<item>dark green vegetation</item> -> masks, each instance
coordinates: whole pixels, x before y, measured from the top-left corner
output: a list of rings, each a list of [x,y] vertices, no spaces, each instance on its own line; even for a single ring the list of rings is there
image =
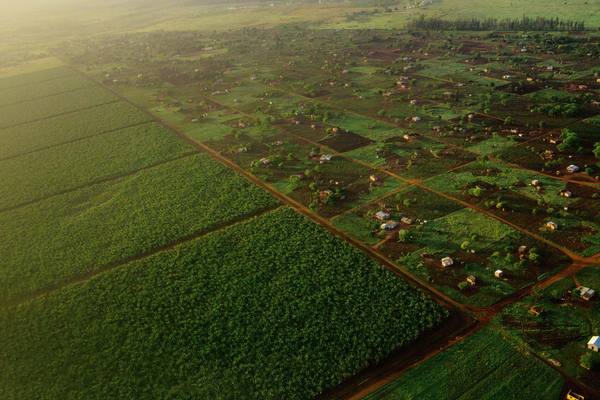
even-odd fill
[[[195,155],[145,170],[133,175],[84,188],[1,214],[0,253],[3,261],[0,267],[0,300],[5,302],[83,274],[102,269],[112,263],[137,255],[195,233],[212,229],[274,205],[276,200],[204,155]]]
[[[597,354],[586,348],[587,341],[600,332],[600,301],[597,294],[600,287],[600,267],[589,267],[571,278],[567,278],[554,284],[507,308],[501,316],[502,324],[516,337],[528,344],[543,357],[554,363],[558,362],[564,370],[591,386],[600,389],[600,370],[592,368]],[[591,288],[597,292],[593,298],[586,300],[581,297],[581,288]],[[537,309],[540,313],[532,313],[533,308]]]
[[[149,121],[149,116],[122,102],[115,102],[63,115],[51,117],[36,122],[23,124],[16,127],[7,128],[0,130],[0,159],[9,158],[69,142],[80,140],[97,135],[110,132]]]
[[[116,97],[105,89],[95,86],[91,86],[64,93],[54,94],[24,102],[10,104],[0,107],[0,129],[17,126],[26,123],[61,114],[67,113],[116,101]]]
[[[581,21],[573,21],[563,20],[559,18],[550,18],[540,17],[534,18],[524,17],[517,19],[509,19],[499,20],[495,18],[489,18],[481,20],[474,18],[466,20],[456,19],[445,19],[433,17],[426,18],[423,14],[421,17],[415,20],[411,21],[407,24],[407,29],[442,31],[547,31],[553,32],[558,31],[585,31],[585,24]]]
[[[98,136],[85,140],[59,146],[0,162],[0,174],[3,178],[0,184],[0,209],[6,208],[40,199],[92,183],[130,174],[136,171],[196,152],[193,148],[182,142],[159,125],[154,123],[148,123]],[[27,180],[23,181],[23,176],[27,176]]]
[[[557,371],[530,357],[526,349],[517,346],[493,328],[488,327],[420,365],[406,372],[401,378],[366,397],[366,399],[404,400],[415,399],[462,399],[501,400],[509,398],[549,399],[558,399],[561,393],[563,379]]]
[[[0,394],[3,399],[45,398],[228,399],[307,399],[385,355],[390,351],[415,339],[422,332],[437,325],[446,313],[440,307],[356,250],[289,209],[281,209],[248,222],[213,233],[172,250],[129,265],[21,306],[0,311],[0,364],[11,366],[0,381]]]

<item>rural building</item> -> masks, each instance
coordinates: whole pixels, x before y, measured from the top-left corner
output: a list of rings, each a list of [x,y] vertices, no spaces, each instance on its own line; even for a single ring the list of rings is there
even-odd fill
[[[540,315],[543,311],[543,308],[539,306],[531,306],[528,311],[529,314],[534,316],[536,317]]]
[[[499,269],[494,272],[494,276],[499,279],[504,277],[504,271]]]
[[[381,221],[385,221],[389,219],[390,217],[390,213],[387,212],[382,210],[383,211],[379,211],[375,214],[375,218]]]
[[[419,116],[415,116],[411,118],[412,122],[416,122],[414,123],[421,121],[421,118]]]
[[[551,231],[556,231],[558,229],[558,225],[556,223],[552,221],[548,221],[545,225],[546,228]]]
[[[592,299],[593,298],[595,294],[595,290],[592,289],[588,287],[583,287],[582,285],[579,289],[580,298],[586,301],[588,301]]]
[[[376,175],[370,175],[369,177],[369,181],[374,184],[377,184],[381,182],[381,179]]]
[[[454,264],[454,260],[450,257],[445,257],[441,259],[441,264],[442,268],[446,268],[451,266]]]
[[[381,227],[382,230],[392,230],[398,227],[399,225],[400,224],[396,221],[394,221],[390,220],[382,224]]]
[[[566,189],[564,189],[560,191],[560,196],[568,198],[571,198],[572,196],[572,192]]]
[[[466,282],[469,283],[470,286],[474,287],[476,285],[477,281],[476,277],[472,275],[470,275],[466,278]]]
[[[324,163],[332,160],[333,155],[329,154],[324,154],[320,156],[319,161],[322,163]]]
[[[527,257],[528,247],[524,245],[521,245],[518,249],[518,253],[519,259],[523,260],[524,259]]]
[[[567,172],[571,174],[573,174],[579,172],[580,169],[577,165],[571,164],[566,169]]]
[[[271,164],[271,160],[270,159],[265,157],[266,158],[262,158],[258,161],[264,166],[267,166]]]
[[[587,346],[588,349],[596,352],[600,352],[600,336],[592,336],[590,340],[588,341]]]
[[[535,179],[531,181],[531,185],[535,187],[541,186],[540,185],[540,181],[537,179]]]
[[[413,223],[413,219],[409,217],[402,217],[401,220],[402,223],[408,225],[412,225]]]

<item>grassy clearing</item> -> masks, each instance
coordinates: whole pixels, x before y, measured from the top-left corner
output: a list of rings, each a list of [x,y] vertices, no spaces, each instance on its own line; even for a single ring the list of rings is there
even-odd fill
[[[49,118],[41,121],[25,124],[10,128],[0,130],[0,159],[15,156],[72,141],[137,124],[149,121],[150,117],[125,102],[118,102],[99,106],[73,113]]]
[[[194,148],[181,141],[157,123],[148,123],[83,140],[67,144],[0,162],[0,174],[3,178],[0,184],[0,209],[32,201],[79,187],[86,184],[115,176],[119,176],[139,169],[195,152]]]
[[[67,93],[50,96],[22,103],[0,107],[0,129],[10,127],[28,122],[50,117],[59,114],[76,111],[82,109],[99,105],[117,100],[117,97],[103,88],[95,86],[81,89]]]
[[[275,199],[204,155],[195,155],[143,171],[123,179],[93,186],[43,201],[36,204],[0,214],[0,256],[3,261],[0,267],[0,302],[22,297],[39,289],[68,280],[72,276],[94,271],[109,263],[144,252],[200,230],[208,229],[276,204]]]
[[[439,306],[355,249],[289,209],[280,209],[269,214],[206,236],[167,252],[145,259],[19,307],[0,311],[0,322],[4,328],[0,334],[0,362],[12,365],[0,383],[0,392],[6,400],[38,397],[41,393],[50,398],[127,398],[133,396],[138,399],[174,398],[223,399],[308,399],[398,347],[413,341],[425,330],[438,324],[446,313]]]
[[[419,398],[424,399],[474,399],[483,400],[515,398],[559,399],[563,382],[559,373],[531,357],[526,357],[526,352],[509,343],[493,328],[488,327],[404,374],[397,380],[369,396],[365,399],[406,400]]]

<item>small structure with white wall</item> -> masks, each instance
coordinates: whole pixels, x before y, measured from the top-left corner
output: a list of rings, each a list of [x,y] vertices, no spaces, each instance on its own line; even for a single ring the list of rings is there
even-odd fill
[[[441,259],[441,264],[442,268],[446,268],[451,266],[454,264],[454,260],[450,257],[445,257]]]
[[[588,349],[596,352],[600,352],[600,336],[592,336],[590,340],[588,341],[587,346]]]

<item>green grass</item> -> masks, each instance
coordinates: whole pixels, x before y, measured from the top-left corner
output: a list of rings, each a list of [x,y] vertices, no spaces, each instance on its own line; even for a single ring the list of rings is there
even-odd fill
[[[0,182],[0,209],[22,204],[76,188],[105,179],[123,175],[139,169],[177,158],[197,150],[181,141],[157,123],[148,123],[48,149],[0,162],[0,175],[4,178]]]
[[[201,230],[212,228],[276,204],[275,199],[204,155],[195,155],[139,172],[132,176],[57,196],[33,205],[0,214],[0,257],[3,261],[0,266],[0,303],[22,297],[53,284],[59,284],[74,276],[97,270],[107,264],[136,255]]]
[[[446,312],[420,292],[411,287],[355,249],[289,209],[280,209],[266,215],[203,237],[174,249],[128,265],[21,306],[0,311],[0,363],[11,366],[0,381],[2,399],[46,398],[227,399],[309,399],[398,347],[410,343],[426,329],[438,325]]]
[[[382,399],[387,400],[431,399],[489,400],[496,399],[500,400],[521,398],[540,399],[559,399],[563,380],[558,372],[527,355],[524,351],[507,342],[494,328],[488,327],[403,374],[400,378],[371,395],[367,396],[366,400]]]
[[[0,158],[12,157],[29,152],[35,151],[67,142],[73,141],[148,121],[150,117],[132,106],[124,102],[118,102],[99,106],[73,113],[53,117],[36,122],[24,124],[19,126],[0,130]]]
[[[0,129],[9,127],[53,116],[59,114],[71,112],[111,102],[117,100],[117,97],[108,91],[98,86],[94,86],[76,90],[66,93],[49,96],[21,103],[0,107]]]

